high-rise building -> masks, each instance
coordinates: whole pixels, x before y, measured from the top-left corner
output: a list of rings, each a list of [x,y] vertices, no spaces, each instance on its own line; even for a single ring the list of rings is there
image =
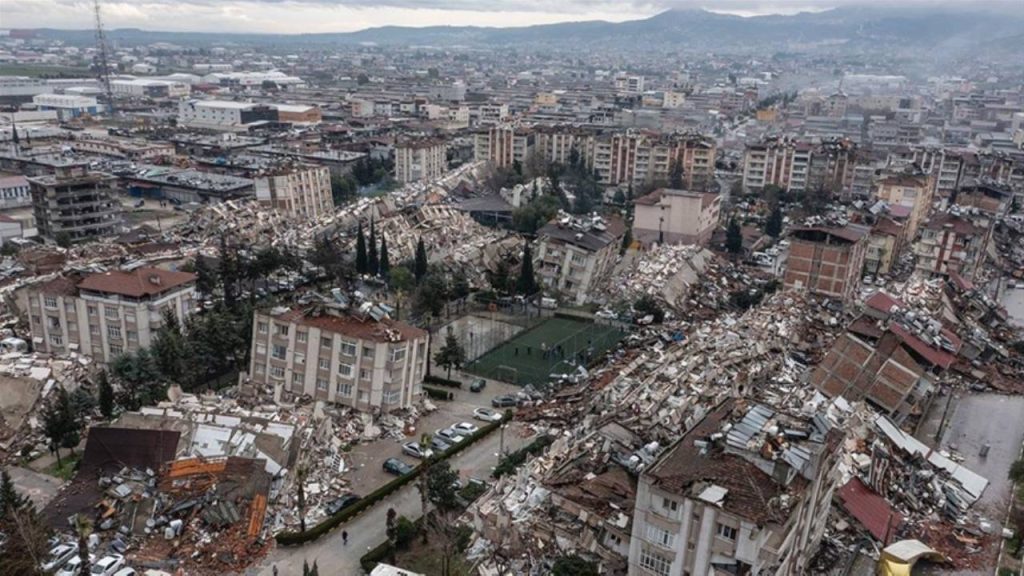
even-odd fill
[[[65,238],[72,242],[80,241],[113,234],[121,223],[121,207],[114,195],[113,184],[116,178],[105,174],[88,171],[88,164],[80,163],[54,165],[54,173],[29,178],[33,206],[39,235],[52,240]]]
[[[441,139],[424,139],[418,140],[401,142],[395,145],[395,176],[397,181],[403,183],[425,180],[432,180],[440,177],[445,172],[447,165],[447,144]]]
[[[279,211],[302,217],[316,218],[332,213],[334,208],[331,184],[330,170],[323,166],[290,164],[279,167],[264,175],[257,176],[254,180],[256,197],[258,201]]]
[[[841,227],[807,226],[794,228],[789,237],[791,242],[786,263],[784,283],[786,289],[807,290],[812,293],[844,301],[851,301],[859,285],[866,253],[868,228],[851,224]]]

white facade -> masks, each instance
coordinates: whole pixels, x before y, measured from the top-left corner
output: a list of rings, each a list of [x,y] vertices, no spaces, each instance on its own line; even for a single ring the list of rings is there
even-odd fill
[[[447,164],[446,153],[447,147],[444,141],[437,140],[398,144],[395,149],[395,175],[398,182],[405,183],[439,178],[445,171]]]
[[[31,206],[31,195],[29,182],[25,176],[21,175],[0,177],[0,209],[6,209]]]
[[[316,218],[332,213],[334,208],[331,186],[330,170],[325,166],[309,166],[293,167],[282,173],[256,177],[254,183],[257,200],[276,209],[293,215],[311,218]]]

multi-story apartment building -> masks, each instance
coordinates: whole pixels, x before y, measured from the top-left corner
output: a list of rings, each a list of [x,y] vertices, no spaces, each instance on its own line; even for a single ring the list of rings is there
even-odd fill
[[[842,435],[838,430],[828,428],[825,419],[789,416],[762,405],[729,399],[713,409],[639,477],[630,540],[628,575],[633,576],[688,576],[722,574],[790,576],[809,573],[809,564],[824,533],[837,480],[838,448]]]
[[[788,192],[803,192],[809,190],[826,190],[842,194],[853,187],[857,150],[851,141],[844,139],[827,139],[817,143],[804,142],[788,138],[772,137],[746,147],[743,165],[743,185],[745,190],[760,190],[768,186],[776,186]]]
[[[789,235],[790,243],[783,283],[786,289],[807,290],[815,294],[850,302],[858,287],[865,260],[868,228],[851,224],[841,227],[808,226],[794,228]]]
[[[257,176],[254,180],[256,198],[261,203],[282,212],[301,217],[316,218],[332,213],[335,207],[332,194],[330,170],[325,166],[288,164],[280,166],[266,174]]]
[[[149,347],[163,322],[165,313],[170,310],[182,324],[194,308],[195,274],[144,267],[128,271],[115,271],[75,276],[62,276],[34,287],[27,292],[29,320],[34,347],[37,351],[57,355],[75,352],[91,357],[96,362],[107,363],[121,354]]]
[[[578,154],[581,161],[585,159],[592,146],[594,133],[588,130],[569,126],[551,126],[549,127],[538,127],[535,131],[535,153],[546,162],[564,164],[569,164],[573,149]]]
[[[930,210],[934,192],[933,176],[922,171],[915,165],[908,165],[899,172],[882,177],[876,183],[877,187],[875,194],[876,200],[881,200],[892,206],[902,206],[909,209],[905,241],[910,242],[916,237],[919,225],[927,216]]]
[[[33,208],[39,234],[54,241],[64,236],[72,242],[113,234],[120,224],[121,207],[114,195],[113,186],[114,176],[88,171],[88,164],[82,163],[54,164],[54,174],[29,177]]]
[[[277,398],[282,394],[307,395],[317,399],[349,406],[362,411],[389,412],[411,407],[422,393],[421,385],[428,359],[428,335],[425,331],[370,311],[364,316],[360,313],[352,313],[329,304],[316,304],[303,308],[276,308],[265,312],[257,311],[254,316],[250,375],[252,387],[272,390]]]
[[[865,256],[864,271],[869,274],[876,275],[886,275],[890,273],[894,264],[898,261],[903,249],[904,243],[906,222],[882,215],[872,227],[869,235]]]
[[[560,220],[556,218],[538,230],[537,248],[534,255],[534,267],[543,289],[549,293],[561,296],[564,301],[580,305],[586,302],[589,290],[605,279],[613,268],[625,226],[620,218]]]
[[[22,175],[10,175],[0,174],[0,210],[30,206],[32,202],[31,197],[30,184],[26,177]]]
[[[498,168],[511,168],[515,162],[524,163],[526,159],[532,152],[534,148],[535,137],[532,131],[515,127],[510,125],[492,126],[486,130],[477,132],[474,137],[474,156],[476,161],[484,161],[489,162]]]
[[[395,149],[395,175],[398,182],[405,183],[439,178],[445,171],[447,167],[447,146],[445,141],[440,139],[422,139],[424,140],[407,141],[396,144]]]
[[[945,276],[953,272],[968,280],[973,280],[985,258],[987,246],[993,229],[977,226],[968,219],[948,212],[943,212],[931,216],[921,227],[921,236],[913,246],[913,250],[917,258],[916,269],[926,273]]]
[[[717,194],[661,188],[636,200],[635,205],[633,227],[633,238],[646,245],[658,242],[673,244],[681,243],[706,245],[718,224],[722,198]]]
[[[595,171],[601,183],[610,186],[625,186],[631,184],[638,187],[649,182],[667,182],[672,169],[677,164],[682,168],[684,188],[691,190],[704,190],[713,181],[716,150],[715,144],[710,140],[696,134],[661,134],[630,130],[600,135],[591,140],[591,145],[584,155],[588,167]]]

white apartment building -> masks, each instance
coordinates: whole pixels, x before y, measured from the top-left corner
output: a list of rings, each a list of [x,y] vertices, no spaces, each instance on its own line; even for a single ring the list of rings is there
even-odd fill
[[[770,185],[777,186],[788,192],[801,192],[807,190],[812,152],[812,144],[780,139],[748,145],[746,149],[743,164],[743,190],[759,190]]]
[[[761,405],[749,405],[731,398],[711,411],[641,475],[637,489],[629,551],[628,576],[708,576],[712,574],[738,574],[786,576],[809,573],[809,563],[823,535],[837,479],[838,449],[841,433],[825,428],[824,420],[791,417]]]
[[[31,197],[30,184],[26,177],[22,175],[0,175],[0,210],[30,206],[32,202]]]
[[[410,407],[422,393],[422,382],[428,356],[428,334],[421,329],[378,315],[379,321],[370,315],[363,317],[323,304],[301,309],[276,308],[267,312],[256,312],[254,316],[250,376],[250,387],[272,390],[277,399],[283,394],[303,395],[369,412],[389,412]]]
[[[179,102],[178,125],[189,127],[228,130],[245,129],[245,125],[259,121],[277,121],[277,110],[267,105],[247,102],[184,99]]]
[[[330,169],[324,166],[306,165],[292,165],[268,174],[257,176],[254,180],[256,198],[262,204],[292,215],[314,219],[334,212],[334,205],[331,187]]]
[[[707,244],[719,222],[721,203],[721,198],[718,194],[693,192],[662,188],[635,200],[635,206],[633,228],[633,237],[647,246],[657,242],[672,244]]]
[[[474,155],[476,161],[488,161],[498,168],[512,167],[515,161],[522,164],[533,150],[535,138],[533,132],[525,129],[518,129],[509,125],[494,126],[484,131],[478,132],[474,135]]]
[[[447,166],[447,145],[443,140],[437,139],[402,142],[395,146],[395,177],[398,182],[405,183],[439,178],[445,171]]]
[[[601,283],[611,271],[615,263],[622,237],[625,231],[625,224],[619,218],[601,219],[573,219],[567,222],[556,218],[538,230],[537,247],[534,256],[534,268],[542,288],[546,293],[560,297],[562,301],[581,305],[586,302],[591,288]]]
[[[76,352],[87,356],[100,363],[107,363],[123,353],[149,347],[163,322],[164,313],[170,309],[182,324],[194,308],[195,274],[143,266],[129,272],[117,271],[89,274],[79,277],[61,276],[32,288],[27,292],[30,329],[35,350],[54,355]]]
[[[506,121],[509,116],[509,109],[507,104],[483,104],[474,109],[470,115],[475,118],[475,125],[488,125],[499,124]]]

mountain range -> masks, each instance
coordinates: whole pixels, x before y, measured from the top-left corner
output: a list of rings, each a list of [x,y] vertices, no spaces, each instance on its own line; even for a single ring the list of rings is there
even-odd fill
[[[983,43],[990,47],[1004,38],[1013,43],[1006,48],[1011,53],[1024,55],[1024,49],[1019,42],[1024,26],[1024,12],[1017,10],[1005,13],[944,9],[865,7],[850,6],[814,13],[744,17],[699,10],[669,10],[644,19],[621,22],[589,21],[518,27],[497,28],[464,26],[401,27],[387,26],[353,32],[288,35],[169,32],[118,29],[107,31],[111,40],[128,45],[167,42],[190,46],[222,43],[295,45],[366,44],[449,47],[454,46],[513,46],[524,48],[629,50],[688,48],[726,51],[823,49],[830,46],[850,49],[884,51],[890,49],[909,50],[926,49],[931,53],[969,50]],[[93,43],[93,31],[40,29],[38,35],[78,44]]]

